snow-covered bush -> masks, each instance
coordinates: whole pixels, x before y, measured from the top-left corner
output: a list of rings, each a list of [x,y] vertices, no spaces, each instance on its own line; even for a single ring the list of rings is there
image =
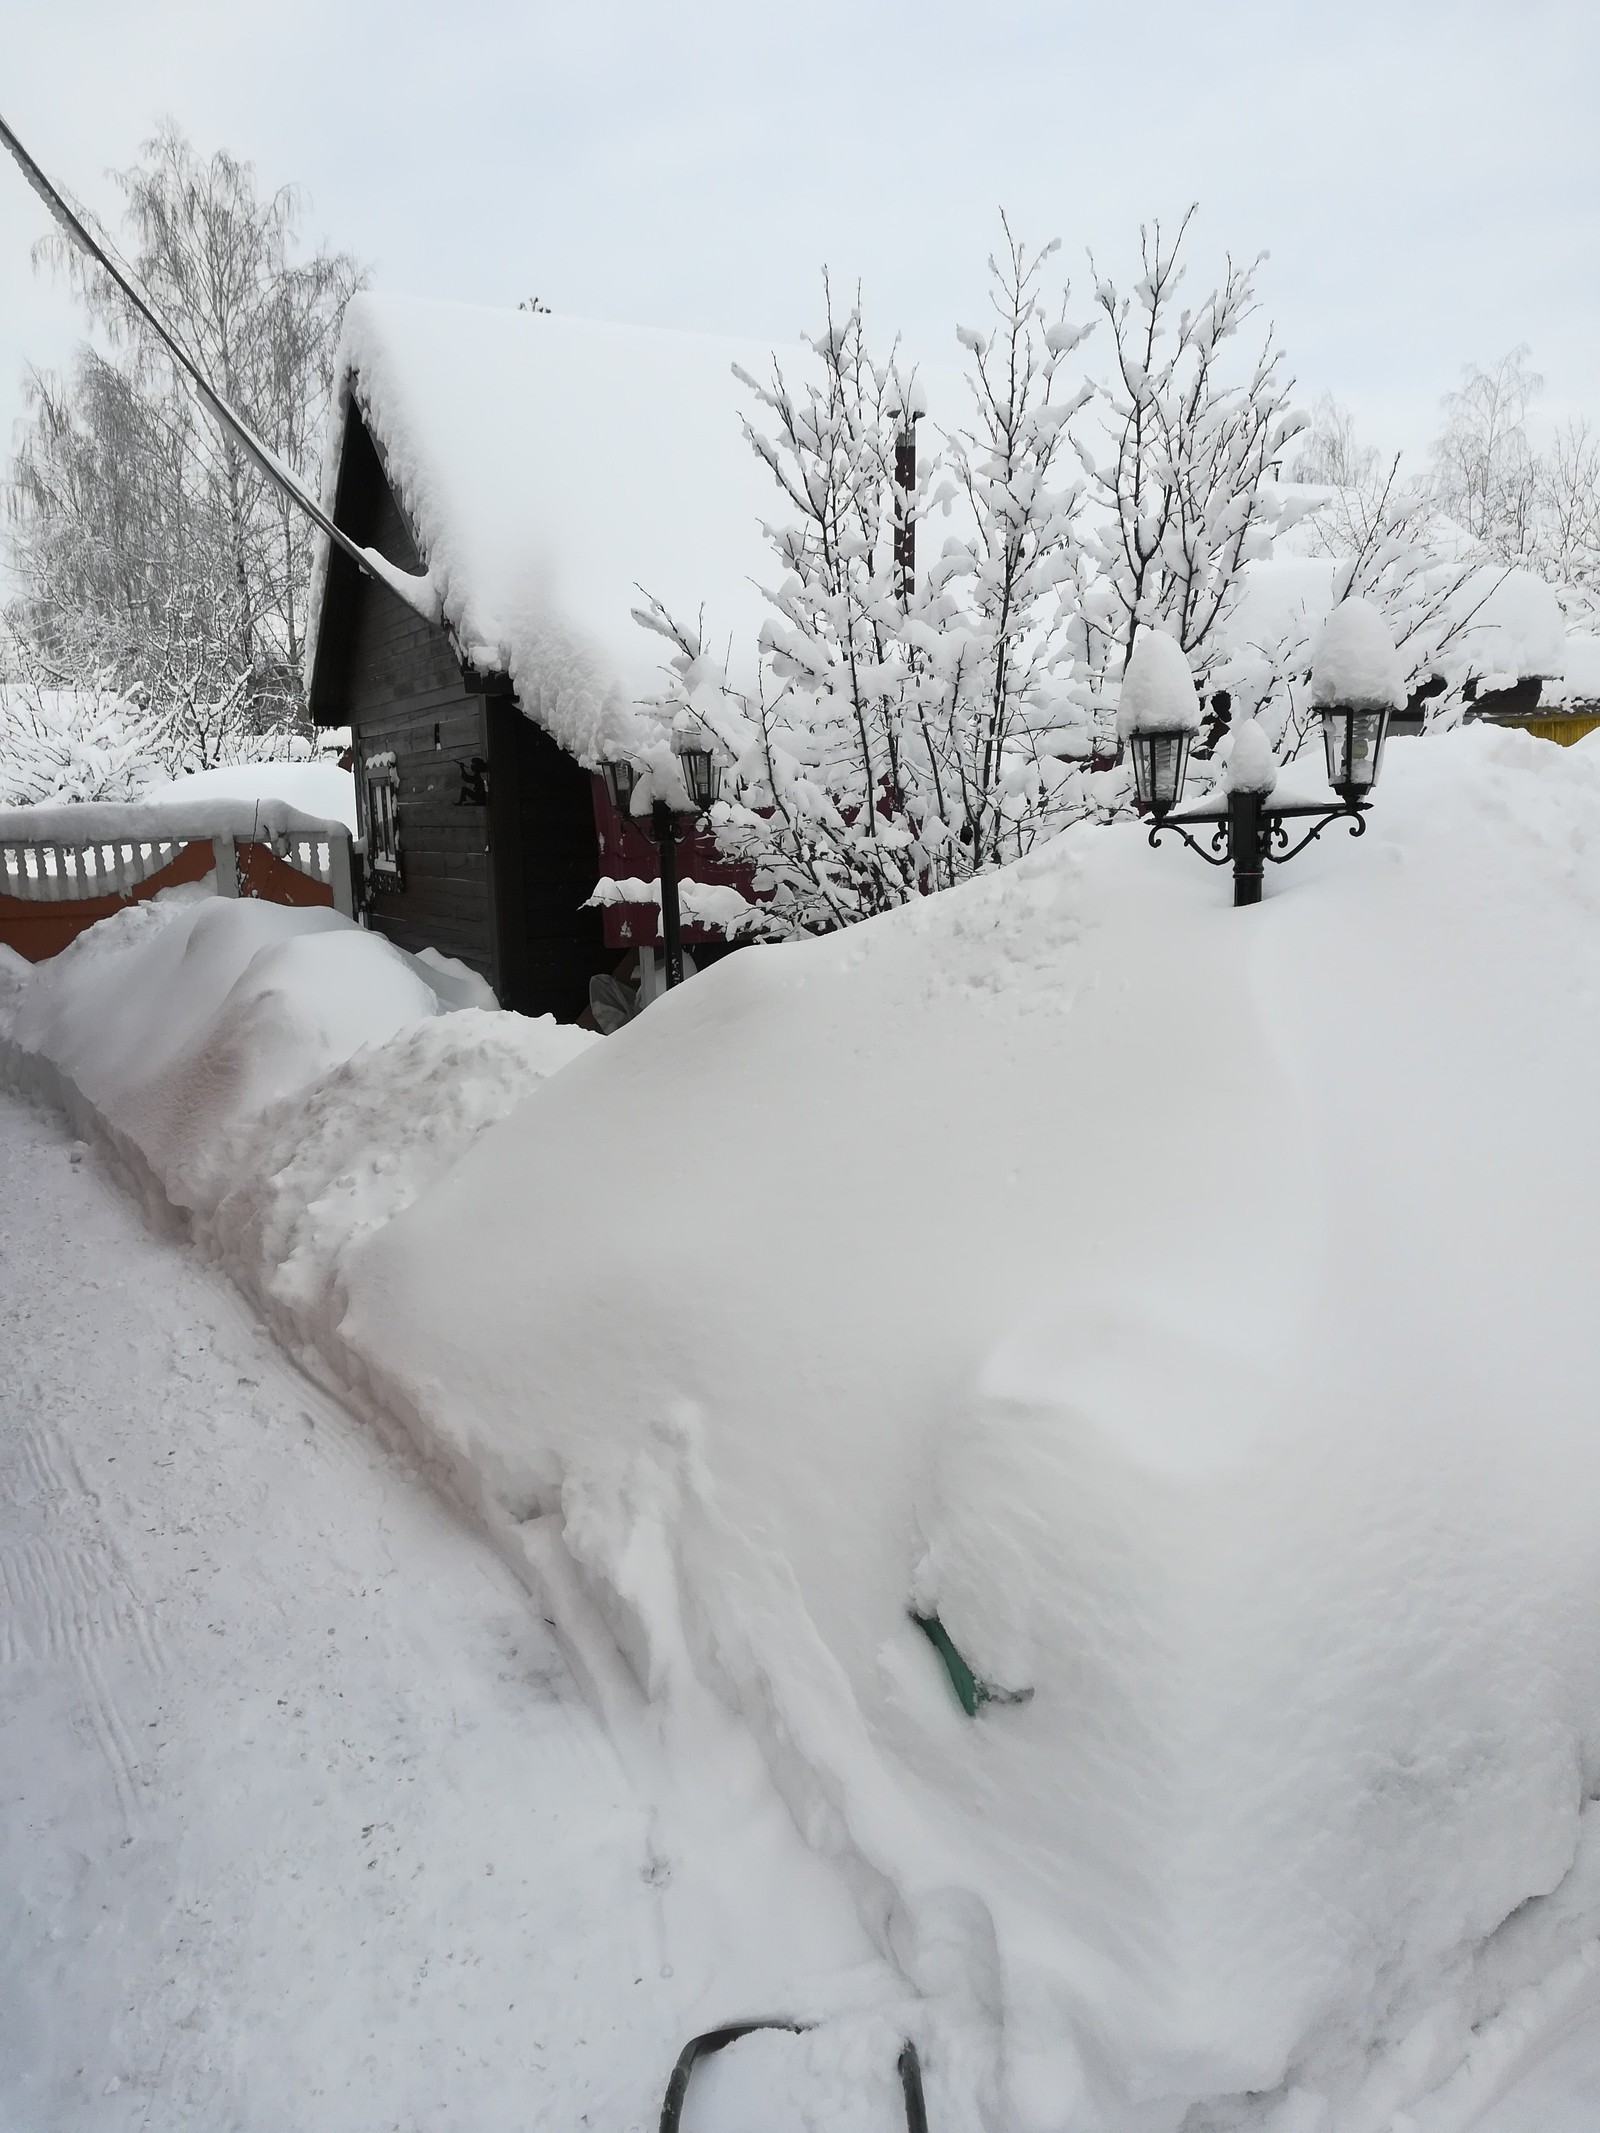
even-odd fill
[[[1240,375],[1226,353],[1255,308],[1255,269],[1229,266],[1223,284],[1192,311],[1177,306],[1188,217],[1170,245],[1156,225],[1142,235],[1144,272],[1129,297],[1099,276],[1094,297],[1108,329],[1115,375],[1098,383],[1076,358],[1094,324],[1068,317],[1069,289],[1047,302],[1043,276],[1057,244],[1032,252],[1010,230],[989,264],[991,327],[960,329],[970,402],[966,424],[939,431],[898,348],[874,360],[857,305],[810,341],[819,373],[798,383],[775,366],[770,384],[744,376],[766,419],[745,432],[773,476],[786,513],[766,530],[779,569],[751,683],[717,650],[702,616],[691,626],[649,595],[637,618],[671,646],[663,719],[713,736],[732,764],[731,795],[713,819],[724,852],[751,865],[762,902],[748,922],[771,934],[823,931],[930,893],[1020,856],[1071,821],[1126,805],[1130,781],[1112,765],[1119,677],[1141,630],[1161,628],[1203,677],[1215,660],[1244,567],[1301,508],[1272,478],[1298,424],[1271,340]]]
[[[1073,518],[1083,483],[1059,478],[1068,421],[1089,392],[1056,398],[1056,369],[1084,335],[1061,311],[1047,315],[1039,279],[1053,246],[1032,254],[1007,232],[1005,252],[990,261],[994,332],[961,331],[970,359],[970,424],[919,455],[920,387],[895,350],[879,362],[868,351],[859,304],[810,341],[822,374],[797,386],[776,365],[770,385],[746,378],[771,428],[745,427],[794,516],[767,531],[780,570],[753,690],[737,688],[703,641],[654,602],[638,616],[673,645],[667,715],[709,729],[732,758],[734,798],[716,817],[722,849],[751,864],[765,901],[758,922],[769,932],[821,931],[894,906],[1026,851],[1041,833],[1084,812],[1079,765],[1091,750],[1081,692],[1073,687],[1058,586],[1070,573]],[[935,505],[960,513],[944,551],[918,573],[914,546]]]
[[[0,806],[65,800],[116,801],[132,799],[162,772],[162,759],[152,745],[147,720],[117,690],[95,686],[64,690],[43,687],[33,680],[0,680]]]

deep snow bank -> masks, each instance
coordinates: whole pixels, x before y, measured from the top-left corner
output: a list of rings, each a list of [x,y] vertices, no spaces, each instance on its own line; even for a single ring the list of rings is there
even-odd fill
[[[1473,2028],[1512,1999],[1524,2026],[1600,1930],[1600,1854],[1584,1804],[1600,1785],[1600,1561],[1590,1279],[1600,1234],[1600,1138],[1588,1093],[1600,1017],[1600,756],[1481,729],[1396,747],[1366,839],[1331,838],[1274,878],[1259,910],[1229,910],[1226,879],[1126,828],[1084,830],[1009,872],[833,940],[732,957],[604,1044],[507,1016],[416,1014],[416,967],[364,936],[306,943],[362,962],[368,1050],[306,1007],[328,972],[273,988],[278,936],[227,946],[228,919],[117,919],[29,979],[6,1014],[12,1043],[71,1075],[292,1330],[379,1394],[532,1536],[560,1537],[665,1708],[703,1709],[707,1689],[742,1709],[811,1840],[855,1864],[867,1914],[935,2008],[946,2095],[1000,2081],[1004,2122],[1077,2129],[1272,2124],[1289,2133],[1358,2133],[1453,2076],[1417,2126],[1466,2125],[1501,2053]],[[1024,1699],[963,1716],[909,1609],[935,1610],[982,1679]],[[211,1005],[161,1051],[160,1001],[192,997],[191,964]]]
[[[235,1273],[264,1300],[309,1313],[304,1333],[327,1323],[326,1303],[341,1252],[398,1208],[536,1084],[594,1040],[551,1023],[482,1011],[486,990],[467,968],[430,950],[413,957],[329,909],[214,898],[199,884],[126,909],[86,931],[60,956],[34,967],[8,954],[0,965],[0,1053],[18,1074],[91,1109],[138,1172],[225,1250]]]
[[[740,1699],[814,1839],[866,1861],[893,1891],[903,1960],[1003,2013],[1013,2108],[1027,2123],[1087,2125],[1135,2101],[1170,2126],[1193,2098],[1293,2087],[1297,2126],[1353,2087],[1370,2052],[1427,2017],[1439,2034],[1414,2081],[1438,2078],[1498,1988],[1473,1954],[1505,1917],[1567,1874],[1600,1765],[1600,1597],[1591,1279],[1600,1237],[1600,1140],[1589,1091],[1600,991],[1600,762],[1506,734],[1398,745],[1368,837],[1306,854],[1256,913],[1227,909],[1225,880],[1125,829],[1084,832],[1007,874],[832,941],[736,957],[564,1072],[352,1259],[345,1333],[391,1398],[452,1440],[523,1515],[555,1511],[642,1670],[667,1694],[691,1672]],[[907,1608],[936,1609],[980,1677],[1031,1698],[963,1719]],[[1580,1930],[1564,1912],[1549,1960]]]

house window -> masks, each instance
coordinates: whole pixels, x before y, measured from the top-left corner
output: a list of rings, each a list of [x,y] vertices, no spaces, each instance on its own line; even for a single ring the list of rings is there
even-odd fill
[[[400,872],[398,808],[398,775],[394,753],[389,751],[366,757],[364,765],[365,804],[367,840],[366,862],[369,872],[396,881]]]

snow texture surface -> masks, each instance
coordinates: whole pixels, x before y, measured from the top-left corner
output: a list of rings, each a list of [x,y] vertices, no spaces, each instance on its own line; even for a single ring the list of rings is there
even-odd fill
[[[1591,704],[1600,702],[1600,637],[1576,632],[1568,637],[1563,675],[1566,697],[1572,703]]]
[[[1341,601],[1322,625],[1314,647],[1312,701],[1317,706],[1343,706],[1360,710],[1403,709],[1408,696],[1398,653],[1381,615],[1368,601],[1353,597]]]
[[[680,1799],[659,1759],[620,1750],[583,1694],[539,1604],[394,1439],[354,1419],[288,1363],[232,1289],[177,1240],[146,1227],[97,1152],[11,1097],[0,1097],[0,1682],[0,2122],[20,2133],[384,2133],[397,2126],[477,2133],[653,2125],[671,2064],[686,2037],[726,2014],[789,2004],[832,2019],[787,2060],[742,2046],[695,2097],[694,2133],[891,2126],[899,2027],[891,1986],[827,1868],[803,1851],[758,1776],[706,1754],[700,1802]],[[763,2107],[775,2071],[784,2085],[778,2110]]]
[[[1532,676],[1560,681],[1565,669],[1566,629],[1560,606],[1554,590],[1532,571],[1485,566],[1469,583],[1468,600],[1473,611],[1463,630],[1463,640],[1487,686],[1504,686]]]

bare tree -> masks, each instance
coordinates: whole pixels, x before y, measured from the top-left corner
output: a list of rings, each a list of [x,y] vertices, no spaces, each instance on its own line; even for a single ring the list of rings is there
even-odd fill
[[[1536,543],[1540,472],[1526,429],[1529,408],[1543,390],[1543,378],[1529,367],[1529,346],[1521,343],[1488,368],[1467,366],[1461,387],[1443,398],[1445,426],[1432,448],[1434,493],[1439,506],[1500,560],[1513,563],[1530,554]]]
[[[924,727],[937,811],[946,830],[942,849],[928,853],[939,886],[1027,851],[1039,836],[1084,809],[1073,771],[1092,756],[1093,740],[1085,693],[1074,671],[1068,619],[1059,591],[1072,578],[1084,485],[1071,456],[1069,423],[1094,394],[1089,380],[1061,390],[1057,374],[1093,328],[1067,318],[1068,287],[1049,309],[1040,284],[1059,239],[1030,254],[1002,215],[1006,246],[989,260],[991,330],[957,329],[968,356],[969,422],[945,437],[948,468],[965,506],[964,527],[932,566],[927,587],[939,629],[923,643]]]
[[[1551,447],[1538,461],[1538,531],[1536,555],[1540,569],[1558,586],[1577,596],[1577,605],[1590,608],[1600,596],[1600,441],[1586,419],[1570,419],[1557,428]]]
[[[1244,564],[1269,552],[1274,534],[1290,525],[1303,507],[1283,496],[1276,480],[1286,448],[1304,426],[1269,327],[1257,356],[1241,372],[1228,369],[1225,352],[1256,311],[1257,261],[1242,266],[1228,259],[1222,283],[1192,308],[1182,305],[1183,249],[1196,210],[1190,209],[1170,239],[1157,221],[1141,230],[1142,274],[1126,294],[1107,278],[1097,278],[1096,301],[1109,329],[1116,367],[1096,401],[1109,459],[1080,437],[1078,449],[1090,481],[1090,522],[1099,526],[1081,543],[1081,660],[1102,696],[1119,677],[1142,627],[1164,627],[1203,671],[1241,585]]]
[[[1377,449],[1358,442],[1353,413],[1326,391],[1316,401],[1308,428],[1303,432],[1288,477],[1296,483],[1353,490],[1364,489],[1380,472]]]
[[[109,352],[85,345],[69,376],[30,375],[27,425],[14,461],[8,501],[12,556],[22,587],[11,626],[60,677],[106,675],[164,724],[165,746],[198,764],[297,717],[312,536],[288,502],[197,403],[159,342],[102,273],[59,237],[37,247],[36,262],[63,275],[77,292]],[[296,258],[300,200],[291,187],[262,196],[250,166],[221,152],[203,161],[170,123],[117,180],[124,199],[125,246],[134,273],[201,368],[292,471],[314,480],[343,308],[362,276],[350,258],[321,249]]]
[[[1065,317],[1066,292],[1047,305],[1041,283],[1055,244],[1032,252],[1005,226],[1005,247],[989,260],[991,326],[957,330],[969,358],[967,423],[917,442],[921,394],[897,353],[873,359],[857,305],[841,320],[830,303],[810,378],[745,379],[760,407],[745,433],[774,478],[786,515],[767,532],[779,570],[753,688],[736,688],[706,649],[703,626],[685,629],[652,600],[637,616],[673,647],[663,713],[708,728],[733,759],[732,800],[717,813],[718,840],[726,854],[749,863],[766,900],[751,919],[769,933],[827,930],[940,889],[1019,854],[1095,804],[1084,787],[1092,743],[1085,693],[1073,674],[1068,613],[1059,596],[1073,574],[1076,511],[1083,491],[1066,426],[1094,389],[1082,380],[1063,394],[1057,374],[1088,331]],[[953,524],[940,553],[911,561],[917,535],[931,532],[940,512]]]

